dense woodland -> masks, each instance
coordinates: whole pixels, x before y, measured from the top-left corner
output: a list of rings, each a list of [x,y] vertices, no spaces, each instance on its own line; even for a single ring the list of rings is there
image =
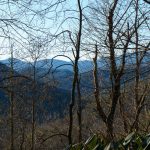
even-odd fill
[[[124,150],[131,149],[146,150],[150,149],[150,54],[150,0],[44,0],[0,0],[0,88],[0,150],[7,150],[92,150]]]

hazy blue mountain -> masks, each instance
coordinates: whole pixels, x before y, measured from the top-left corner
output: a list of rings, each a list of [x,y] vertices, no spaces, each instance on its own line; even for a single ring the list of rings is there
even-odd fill
[[[37,67],[35,68],[43,69],[45,70],[46,68],[46,71],[50,69],[50,68],[54,70],[55,69],[61,69],[70,70],[71,72],[72,68],[71,63],[66,61],[54,59],[55,60],[49,59],[45,59],[37,61],[35,64],[33,62],[30,62],[24,61],[14,58],[13,61],[13,66],[16,71],[21,72],[24,70],[28,70],[26,69],[31,68],[35,65]],[[2,60],[0,60],[1,63],[7,65],[9,68],[11,64],[11,60],[9,57],[8,59]]]
[[[35,65],[37,69],[38,68],[41,72],[42,70],[43,68],[43,71],[48,71],[49,69],[54,70],[74,71],[73,70],[73,68],[72,63],[67,61],[55,59],[45,59],[37,61],[35,64],[33,62],[28,62],[24,61],[14,58],[13,63],[14,61],[13,65],[14,63],[14,69],[19,72],[23,72],[21,71],[26,70],[29,68],[31,68]],[[89,60],[81,60],[83,61],[79,61],[79,72],[81,73],[86,72],[92,70],[93,66],[93,62]],[[105,59],[100,59],[98,62],[98,66],[101,67],[102,67],[106,66],[106,62]],[[4,60],[0,60],[0,62],[10,67],[10,58]]]
[[[37,81],[38,79],[38,85],[40,90],[40,88],[41,84],[45,84],[48,80],[51,82],[55,82],[56,86],[52,88],[51,85],[48,89],[49,96],[50,98],[51,99],[47,98],[41,103],[43,104],[39,103],[39,107],[41,107],[41,111],[37,112],[40,114],[43,109],[46,110],[46,116],[55,116],[55,114],[59,116],[62,116],[66,106],[68,107],[70,100],[70,94],[72,86],[73,73],[71,63],[62,60],[58,60],[56,59],[52,61],[51,59],[46,59],[48,60],[41,60],[36,63],[36,72],[38,76]],[[84,60],[79,62],[80,78],[80,84],[82,93],[87,92],[88,94],[93,93],[94,89],[93,84],[93,62],[88,60]],[[111,88],[110,87],[110,76],[109,63],[109,59],[105,57],[102,57],[102,58],[98,60],[98,77],[100,80],[100,85],[101,89]],[[121,81],[122,83],[129,80],[129,81],[133,81],[135,74],[135,66],[136,58],[134,53],[132,54],[128,54],[126,58],[126,67]],[[20,74],[27,75],[32,79],[32,76],[29,76],[33,74],[33,68],[32,63],[28,63],[17,59],[14,59],[14,67],[17,75],[17,70]],[[140,67],[141,72],[141,76],[139,76],[143,79],[147,78],[149,76],[150,68],[148,64],[149,64],[150,58],[148,54],[147,54],[145,58],[143,59],[141,69]],[[0,66],[0,75],[1,73],[0,80],[10,75],[9,61],[10,59],[6,60],[1,61]],[[2,88],[0,90],[0,104],[2,104],[0,113],[2,113],[6,110],[4,109],[9,106],[9,102],[7,94],[6,94]],[[118,57],[117,60],[117,65],[119,65],[120,61],[120,57]],[[21,83],[22,85],[27,84],[25,80]],[[1,88],[5,82],[5,81],[1,82]],[[39,78],[44,75],[46,75],[45,78]],[[26,85],[28,90],[31,86]],[[20,88],[16,87],[18,90],[22,88]]]
[[[38,91],[37,93],[34,93],[32,89],[33,88],[32,83],[32,77],[30,80],[22,77],[22,74],[18,73],[15,70],[14,75],[15,75],[14,80],[14,81],[18,82],[14,85],[14,89],[15,93],[14,96],[18,96],[22,97],[24,94],[25,98],[24,99],[22,98],[17,101],[16,101],[16,105],[22,109],[21,105],[27,107],[31,103],[33,95],[39,97],[39,100],[36,102],[38,110],[37,113],[39,117],[36,119],[40,119],[38,120],[42,121],[40,117],[44,113],[47,118],[47,119],[51,119],[56,116],[58,116],[62,117],[65,112],[64,111],[69,104],[70,100],[70,91],[68,90],[63,89],[59,87],[56,87],[52,85],[47,85],[46,87],[47,95],[45,92],[44,94],[45,84],[44,82],[37,81],[36,83],[36,87]],[[4,115],[8,113],[9,111],[10,102],[9,101],[9,93],[7,89],[9,86],[9,78],[11,70],[7,65],[0,63],[0,110],[0,115]],[[19,98],[15,99],[17,100]],[[19,111],[22,112],[22,110]]]
[[[52,70],[56,70],[57,73],[57,70],[61,70],[68,71],[66,70],[71,71],[73,71],[73,67],[71,62],[62,60],[52,59],[54,60],[50,59],[45,59],[37,61],[36,66],[38,68],[49,69],[51,68]],[[80,73],[81,72],[85,72],[91,70],[93,68],[93,64],[92,62],[88,60],[83,60],[85,61],[79,61],[79,65],[78,65]]]
[[[54,74],[56,79],[63,79],[64,77],[64,80],[70,76],[72,76],[73,68],[71,62],[66,61],[62,60],[54,59],[44,59],[36,62],[35,67],[36,65],[36,73],[40,76],[44,75],[48,73]],[[33,65],[35,64],[16,59],[14,57],[14,68],[17,72],[24,73],[28,73],[33,71]],[[79,61],[79,72],[82,73],[88,72],[92,70],[93,68],[93,62],[89,60],[81,60],[83,61]],[[107,57],[102,57],[97,61],[98,65],[98,69],[99,68],[102,70],[109,70],[110,65],[109,58]],[[135,67],[136,59],[136,54],[134,53],[127,53],[126,60],[126,67],[129,68],[133,68]],[[146,55],[142,61],[142,66],[145,66],[149,64],[150,62],[150,53],[146,53]],[[7,60],[1,60],[0,62],[7,65],[8,66],[10,66],[10,59],[5,59]],[[121,56],[119,56],[115,58],[118,66],[122,63]],[[142,51],[141,53],[138,55],[142,55]]]
[[[136,64],[136,53],[127,53],[126,56],[125,61],[126,59],[126,67],[133,67],[134,68]],[[146,52],[148,53],[145,53],[143,58],[141,62],[141,66],[144,66],[149,64],[150,62],[150,52]],[[121,60],[122,62],[121,56],[118,56],[116,59],[116,61],[118,65],[122,63]],[[142,57],[144,52],[140,52],[138,55],[139,59]]]
[[[24,69],[30,66],[30,63],[29,63],[25,61],[20,60],[15,58],[13,58],[13,64],[14,70],[18,71],[19,72],[20,72]],[[3,65],[4,64],[9,67],[11,66],[11,58],[7,58],[9,59],[1,60],[0,61]]]

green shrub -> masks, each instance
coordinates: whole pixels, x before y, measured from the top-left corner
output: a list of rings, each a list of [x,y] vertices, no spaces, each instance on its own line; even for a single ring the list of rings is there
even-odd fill
[[[146,135],[147,136],[142,136],[133,132],[132,132],[124,139],[119,140],[119,141],[108,143],[102,139],[97,135],[94,135],[87,140],[86,142],[73,145],[66,149],[67,150],[150,150],[150,134]]]

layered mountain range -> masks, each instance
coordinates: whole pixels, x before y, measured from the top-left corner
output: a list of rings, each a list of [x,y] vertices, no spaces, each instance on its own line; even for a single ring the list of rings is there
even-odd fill
[[[68,106],[70,101],[71,95],[71,91],[73,75],[73,68],[71,62],[61,60],[53,59],[48,59],[40,60],[36,62],[27,62],[17,59],[13,59],[14,74],[18,76],[27,76],[32,83],[34,70],[36,74],[37,87],[42,91],[43,87],[47,87],[48,96],[44,98],[42,103],[40,102],[38,106],[40,110],[45,110],[47,115],[53,118],[56,113],[59,116],[63,116],[64,112]],[[7,77],[9,77],[11,70],[10,65],[11,59],[0,60],[0,85],[1,83],[0,89],[0,93],[1,113],[6,113],[5,110],[9,108],[9,94],[5,91],[5,86],[8,81]],[[80,86],[81,86],[82,93],[93,93],[94,89],[93,84],[93,62],[89,60],[79,61]],[[110,65],[108,57],[103,57],[98,60],[98,76],[100,80],[100,85],[101,89],[105,89],[110,88]],[[126,60],[126,65],[122,79],[121,83],[128,82],[134,80],[135,76],[135,70],[136,58],[135,53],[127,55]],[[140,73],[141,79],[145,79],[149,76],[150,68],[149,64],[150,62],[150,57],[148,52],[143,58],[140,69]],[[26,84],[26,79],[22,79],[20,83],[24,88],[25,84],[27,89],[31,89],[32,86],[30,84]],[[121,59],[119,55],[116,59],[117,65],[118,67],[121,63]],[[36,94],[30,92],[26,95]],[[16,89],[19,89],[20,87],[16,85]],[[41,95],[45,93],[41,93]]]

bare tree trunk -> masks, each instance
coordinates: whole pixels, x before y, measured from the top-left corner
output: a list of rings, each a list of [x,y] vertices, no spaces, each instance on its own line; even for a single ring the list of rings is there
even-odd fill
[[[109,27],[108,32],[109,48],[110,56],[111,72],[112,88],[112,93],[111,104],[112,102],[110,112],[107,118],[107,136],[109,140],[113,140],[113,126],[114,116],[118,99],[120,95],[120,83],[119,79],[120,80],[117,76],[117,70],[115,56],[115,52],[114,48],[115,48],[113,36],[113,22],[114,12],[118,2],[118,0],[114,0],[114,3],[112,7],[109,12],[108,21],[108,25]]]
[[[98,82],[97,71],[98,73],[97,68],[97,52],[98,54],[97,44],[95,48],[96,49],[95,54],[95,58],[93,60],[94,64],[94,68],[93,72],[94,80],[95,91],[94,93],[97,106],[97,111],[98,109],[99,114],[106,125],[107,129],[107,137],[109,141],[113,140],[113,124],[115,111],[118,100],[120,96],[120,77],[115,80],[112,92],[112,97],[111,102],[112,102],[110,111],[107,117],[106,114],[104,112],[100,103],[99,94],[100,94],[99,90],[100,90]],[[114,55],[112,58],[114,59]]]
[[[111,103],[112,101],[111,108],[109,115],[107,117],[103,110],[100,102],[99,95],[100,94],[99,89],[100,91],[98,80],[97,73],[98,75],[97,64],[97,55],[98,51],[97,46],[96,44],[95,51],[95,58],[93,60],[94,64],[94,68],[93,72],[94,80],[95,91],[94,93],[97,106],[97,111],[98,109],[99,114],[104,122],[105,122],[107,129],[107,137],[109,141],[113,140],[113,123],[115,111],[118,99],[119,99],[120,93],[120,81],[119,83],[120,78],[118,78],[117,82],[115,79],[114,90],[112,92],[112,96]]]
[[[134,89],[135,95],[135,107],[136,109],[135,118],[132,125],[130,130],[133,131],[131,130],[136,130],[138,133],[139,127],[139,118],[141,111],[142,110],[146,95],[147,90],[147,86],[145,87],[145,91],[144,89],[142,96],[141,94],[139,96],[139,92],[141,93],[140,88],[139,90],[140,75],[140,71],[141,63],[146,53],[148,46],[149,48],[149,43],[147,46],[144,50],[143,55],[144,56],[140,56],[139,43],[139,35],[138,31],[139,25],[138,17],[139,13],[139,0],[136,0],[135,3],[135,21],[134,25],[135,31],[135,48],[136,60],[135,77],[135,91]]]
[[[141,113],[142,109],[143,108],[147,93],[147,85],[146,85],[142,95],[139,97],[139,103],[137,108],[136,109],[135,118],[131,127],[130,131],[136,130],[138,133],[139,127],[138,125],[139,121],[139,117]]]
[[[128,126],[126,118],[124,109],[124,105],[122,101],[124,99],[125,99],[123,96],[122,100],[120,97],[119,102],[120,110],[121,116],[123,120],[124,129],[125,133],[128,133]]]
[[[35,148],[35,103],[36,93],[37,95],[36,90],[36,68],[35,64],[34,64],[33,68],[34,66],[33,70],[34,68],[33,72],[34,70],[33,75],[33,90],[32,93],[33,91],[32,102],[32,141],[31,150],[34,150]],[[37,62],[33,62],[35,63]]]
[[[80,0],[77,0],[79,12],[79,29],[77,37],[77,42],[75,48],[75,55],[74,72],[74,76],[73,80],[72,89],[71,102],[69,108],[69,115],[70,121],[69,121],[68,138],[69,144],[72,144],[72,136],[73,120],[73,109],[75,102],[75,95],[76,83],[77,85],[77,89],[79,93],[78,92],[79,97],[79,101],[78,105],[79,103],[78,110],[78,115],[79,131],[79,140],[80,142],[82,137],[81,132],[82,134],[81,129],[81,98],[80,100],[81,96],[79,85],[78,78],[78,61],[80,57],[80,49],[81,43],[82,27],[82,10],[80,2]]]
[[[73,121],[73,109],[75,101],[75,90],[77,78],[78,73],[77,69],[78,70],[77,66],[78,64],[78,60],[77,57],[75,61],[74,72],[74,77],[72,87],[71,102],[69,108],[69,120],[70,118],[69,123],[68,138],[69,144],[72,144],[72,135]]]
[[[81,142],[82,140],[82,102],[81,95],[80,84],[79,77],[77,80],[77,85],[78,99],[78,108],[77,112],[78,120],[78,142]]]
[[[100,89],[98,81],[98,77],[97,62],[98,52],[97,43],[95,46],[95,57],[93,59],[94,67],[93,71],[94,85],[95,90],[94,93],[95,98],[98,112],[102,119],[106,124],[107,121],[107,117],[104,112],[102,108],[99,96],[100,94]]]
[[[80,85],[79,76],[77,71],[77,84],[78,100],[78,108],[77,112],[78,116],[78,124],[79,128],[78,135],[78,141],[81,142],[82,140],[82,113],[81,102],[81,98]],[[80,0],[78,0],[79,17],[79,31],[77,39],[78,40],[77,47],[77,51],[76,53],[79,60],[80,54],[81,41],[82,31],[82,14],[83,16],[82,11]],[[78,67],[77,70],[78,72]]]
[[[14,93],[15,92],[11,91],[10,96],[11,106],[10,110],[11,122],[11,150],[14,150]]]
[[[136,5],[135,10],[136,14],[135,19],[135,37],[136,39],[135,44],[136,50],[135,48],[136,58],[136,65],[135,74],[136,72],[135,79],[135,97],[136,111],[137,111],[139,104],[139,93],[138,95],[139,89],[139,85],[140,71],[139,56],[138,43],[139,39],[138,32],[138,5],[139,1],[138,3],[139,0],[136,0]],[[136,120],[135,118],[136,122],[134,122],[134,127],[137,131],[138,129],[138,120],[136,117]]]
[[[36,101],[32,100],[32,143],[31,150],[34,150],[35,148],[35,102]]]
[[[114,117],[116,108],[120,95],[120,78],[118,82],[118,80],[116,81],[115,82],[114,89],[113,90],[111,102],[112,102],[110,112],[107,118],[107,136],[108,140],[113,140],[114,136],[113,133],[113,129]]]
[[[23,122],[22,127],[22,136],[20,144],[20,150],[23,150],[23,148],[25,140],[25,130],[26,124],[27,123]]]
[[[14,82],[13,78],[14,74],[14,70],[13,66],[14,68],[13,55],[13,45],[10,45],[11,51],[11,60],[10,65],[11,67],[10,78],[11,76],[10,81],[10,87],[11,85],[10,94],[10,111],[11,125],[11,142],[10,149],[13,150],[14,150]]]

